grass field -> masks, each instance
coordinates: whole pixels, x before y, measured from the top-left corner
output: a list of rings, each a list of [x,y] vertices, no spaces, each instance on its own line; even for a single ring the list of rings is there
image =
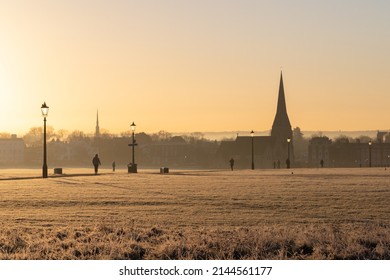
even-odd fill
[[[154,170],[142,170],[137,174],[127,174],[124,170],[114,173],[103,169],[100,176],[90,176],[92,169],[65,169],[66,176],[51,177],[47,179],[35,178],[40,176],[40,170],[0,170],[0,259],[7,259],[390,259],[390,170],[361,168],[357,169],[299,169],[291,170],[187,171],[176,171],[163,175]]]

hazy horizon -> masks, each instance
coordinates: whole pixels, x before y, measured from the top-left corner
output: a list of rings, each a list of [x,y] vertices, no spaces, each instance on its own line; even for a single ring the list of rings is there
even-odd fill
[[[136,131],[136,133],[145,133],[149,135],[156,134],[161,131],[165,131],[173,136],[177,136],[190,135],[193,133],[201,133],[205,139],[212,140],[218,140],[218,141],[231,138],[234,139],[237,135],[242,136],[250,136],[250,131],[239,130],[237,131],[181,131],[168,131],[163,129],[159,131],[153,131],[149,132],[145,131]],[[360,136],[368,136],[372,138],[375,138],[378,131],[390,131],[390,129],[376,130],[342,130],[344,131],[330,130],[326,131],[322,130],[317,130],[313,131],[307,130],[301,130],[304,138],[310,138],[314,135],[321,135],[329,137],[331,140],[341,135],[344,135],[348,137],[356,138]],[[113,132],[105,128],[101,128],[101,132],[118,136],[122,133],[129,132],[129,130],[125,130],[117,132]],[[269,136],[271,132],[270,130],[265,130],[261,131],[255,131],[255,136]],[[87,131],[73,129],[75,130],[65,130],[70,133],[74,131],[81,131],[88,136],[93,136],[96,132],[91,130]],[[22,137],[29,132],[15,133],[8,131],[0,131],[0,133],[5,133],[11,135],[17,135],[17,137]],[[54,130],[57,131],[62,130],[61,128],[57,129],[53,127]]]
[[[388,120],[384,116],[390,102],[387,82],[389,74],[390,20],[387,14],[390,5],[388,1],[265,1],[129,1],[2,1],[0,5],[0,120],[0,130],[19,134],[31,127],[43,125],[39,107],[45,100],[49,108],[48,125],[69,130],[93,131],[97,109],[100,117],[100,127],[115,132],[126,131],[134,120],[139,131],[220,131],[249,130],[262,131],[270,129],[275,116],[280,74],[282,68],[288,114],[292,125],[308,131],[371,130],[388,127]]]

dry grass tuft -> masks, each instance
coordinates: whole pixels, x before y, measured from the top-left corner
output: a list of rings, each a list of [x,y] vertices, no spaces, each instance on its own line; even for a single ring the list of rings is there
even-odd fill
[[[18,229],[6,230],[0,230],[0,259],[112,259],[117,260],[130,259],[134,260],[153,259],[175,260],[182,259],[207,260],[214,259],[232,259],[236,260],[251,259],[337,259],[361,260],[363,259],[380,260],[390,259],[390,232],[388,227],[382,225],[366,224],[344,224],[340,225],[311,225],[287,227],[279,226],[267,226],[254,228],[222,229],[187,229],[173,230],[157,228],[135,228],[131,226],[122,225],[117,228],[113,225],[100,225],[90,229],[75,228],[42,230],[37,228],[25,230]]]

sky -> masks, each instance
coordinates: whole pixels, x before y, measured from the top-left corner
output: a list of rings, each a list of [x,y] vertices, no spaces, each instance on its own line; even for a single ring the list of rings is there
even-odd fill
[[[270,130],[275,115],[280,75],[282,70],[288,112],[291,124],[304,130],[390,130],[387,114],[390,102],[389,81],[390,47],[390,1],[332,0],[321,1],[301,0],[294,1],[228,0],[145,0],[141,1],[123,0],[10,1],[0,0],[0,132],[25,133],[31,127],[43,125],[40,108],[44,100],[50,108],[47,124],[57,129],[95,131],[97,109],[99,114],[100,127],[114,133],[129,130],[132,122],[136,123],[138,132],[156,132],[162,130],[173,132],[207,131]]]

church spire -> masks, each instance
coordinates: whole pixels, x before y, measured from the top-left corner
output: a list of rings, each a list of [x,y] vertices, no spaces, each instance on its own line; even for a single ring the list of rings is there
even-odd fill
[[[281,71],[278,99],[276,115],[273,124],[271,132],[271,136],[273,136],[286,139],[290,137],[290,139],[292,134],[291,127],[291,126],[287,112],[286,105],[284,89],[282,72]]]
[[[97,109],[97,115],[96,124],[95,137],[99,137],[100,135],[99,119],[98,111]]]

